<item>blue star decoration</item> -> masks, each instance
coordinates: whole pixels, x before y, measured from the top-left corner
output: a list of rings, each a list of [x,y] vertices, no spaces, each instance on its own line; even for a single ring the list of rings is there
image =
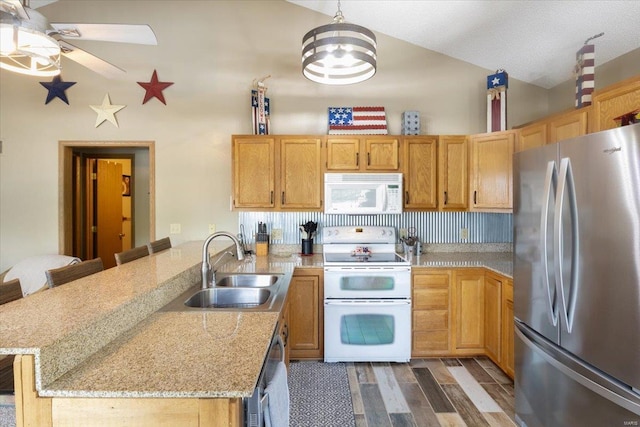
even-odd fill
[[[51,82],[40,82],[40,84],[48,90],[48,94],[46,99],[45,104],[47,104],[56,97],[64,101],[68,106],[69,104],[65,91],[70,87],[76,84],[76,82],[63,82],[59,75],[55,76]]]

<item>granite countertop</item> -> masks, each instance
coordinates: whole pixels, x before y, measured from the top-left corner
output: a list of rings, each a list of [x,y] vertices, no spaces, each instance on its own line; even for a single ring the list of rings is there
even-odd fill
[[[278,321],[279,312],[166,312],[159,309],[200,281],[202,242],[188,242],[181,245],[28,297],[0,306],[0,354],[34,354],[36,362],[36,388],[41,396],[96,397],[206,397],[236,398],[251,396]],[[219,266],[218,272],[261,273],[286,273],[298,268],[323,268],[322,248],[309,256],[296,253],[297,246],[273,246],[268,257],[247,256],[243,261],[231,260]],[[485,267],[507,276],[512,277],[511,253],[482,253],[472,252],[432,253],[428,252],[412,258],[412,267]],[[228,249],[229,241],[213,241],[209,252],[221,254]]]
[[[472,267],[482,267],[487,268],[512,279],[513,275],[513,255],[509,252],[446,252],[436,253],[428,252],[417,256],[413,256],[411,260],[412,267],[445,267],[449,268]]]

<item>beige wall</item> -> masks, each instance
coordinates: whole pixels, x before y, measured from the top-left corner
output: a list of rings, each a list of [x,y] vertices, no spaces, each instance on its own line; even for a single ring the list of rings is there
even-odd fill
[[[299,55],[303,33],[316,26],[328,23],[331,18],[283,1],[89,1],[62,0],[40,9],[52,22],[149,23],[157,34],[159,46],[118,45],[101,42],[77,42],[78,46],[128,71],[124,80],[108,80],[70,61],[64,60],[63,80],[78,82],[66,92],[70,106],[57,99],[45,106],[46,90],[37,82],[51,79],[27,77],[0,70],[0,139],[4,142],[0,161],[0,272],[27,256],[58,252],[58,140],[106,141],[156,141],[156,236],[168,236],[170,223],[181,223],[182,234],[171,236],[173,244],[206,237],[209,223],[215,223],[218,230],[237,231],[237,215],[230,211],[230,134],[251,133],[250,94],[252,80],[271,74],[267,82],[271,104],[273,133],[326,133],[327,106],[352,105],[385,105],[391,133],[400,133],[400,114],[406,110],[420,110],[423,133],[484,133],[486,126],[486,76],[494,72],[379,34],[379,71],[369,82],[347,87],[328,87],[309,82],[301,75]],[[536,119],[548,113],[548,90],[511,79],[509,89],[508,126]],[[88,106],[100,104],[106,92],[113,103],[127,106],[117,114],[118,128],[107,122],[95,129],[96,114]],[[135,83],[149,81],[155,68],[161,80],[176,83],[164,91],[167,106],[154,99],[143,105],[144,90]]]

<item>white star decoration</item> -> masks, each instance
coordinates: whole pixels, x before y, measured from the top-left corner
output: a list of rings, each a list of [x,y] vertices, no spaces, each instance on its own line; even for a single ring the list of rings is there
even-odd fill
[[[495,86],[499,84],[500,82],[499,78],[498,77],[494,77],[492,80],[492,85]]]
[[[95,125],[96,128],[106,120],[112,123],[114,126],[119,127],[117,121],[115,117],[115,113],[126,107],[126,105],[112,105],[110,101],[109,94],[105,94],[105,95],[101,105],[89,105],[97,114]]]

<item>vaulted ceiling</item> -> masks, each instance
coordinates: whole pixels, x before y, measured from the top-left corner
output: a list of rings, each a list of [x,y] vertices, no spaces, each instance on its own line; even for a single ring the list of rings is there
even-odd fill
[[[572,78],[576,52],[591,37],[600,33],[605,34],[594,40],[597,66],[640,47],[640,0],[626,0],[587,1],[579,0],[393,0],[343,0],[340,6],[346,21],[366,27],[378,33],[382,33],[490,70],[505,69],[511,77],[548,89]],[[326,14],[328,24],[337,11],[338,2],[327,0],[287,0],[292,3]]]

